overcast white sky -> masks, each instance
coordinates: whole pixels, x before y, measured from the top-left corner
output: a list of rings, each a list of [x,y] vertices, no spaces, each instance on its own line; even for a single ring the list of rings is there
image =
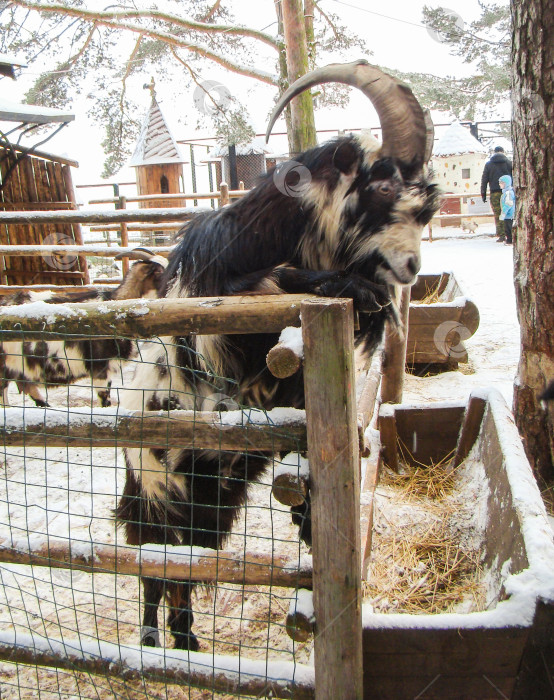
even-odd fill
[[[390,0],[386,3],[363,0],[320,0],[321,8],[340,16],[343,23],[365,39],[373,52],[369,61],[401,70],[423,72],[444,76],[449,75],[459,77],[472,71],[461,59],[450,55],[447,46],[436,40],[422,23],[422,6],[444,7],[457,13],[466,25],[480,15],[478,0],[467,0],[445,4],[428,0]],[[99,181],[103,158],[100,147],[101,132],[86,116],[87,104],[84,99],[74,104],[76,120],[45,147],[52,152],[66,154],[80,163],[80,168],[73,176],[80,183]],[[250,119],[257,132],[265,131],[268,112],[271,108],[275,94],[274,88],[248,79],[235,76],[207,63],[202,79],[220,81],[245,104],[251,106]],[[209,127],[197,132],[198,115],[192,103],[192,95],[181,95],[177,100],[174,80],[165,80],[163,75],[155,75],[158,100],[176,139],[186,139],[211,134]],[[354,90],[350,104],[346,109],[318,110],[316,114],[316,124],[319,129],[377,126],[377,118],[370,112],[367,99]],[[275,17],[272,0],[234,0],[232,4],[238,23],[273,33]],[[0,90],[5,98],[20,101],[34,70],[31,66],[17,82],[6,79],[0,80]],[[134,78],[135,99],[143,105],[146,113],[150,99],[149,92],[142,89],[142,85],[150,80],[149,73]],[[267,54],[259,52],[256,57],[257,67],[268,72],[274,72],[274,54],[268,47]],[[362,57],[358,49],[333,59],[346,61]],[[510,117],[506,105],[499,105],[497,117],[504,119]]]

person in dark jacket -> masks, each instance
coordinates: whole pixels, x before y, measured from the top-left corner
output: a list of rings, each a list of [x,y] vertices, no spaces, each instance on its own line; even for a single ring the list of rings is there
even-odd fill
[[[486,202],[487,192],[487,185],[490,190],[490,202],[495,218],[497,241],[504,241],[504,225],[500,218],[501,209],[500,205],[501,191],[499,183],[499,178],[504,175],[508,175],[512,176],[512,162],[504,155],[504,150],[501,146],[497,146],[494,150],[494,154],[485,165],[482,177],[481,186],[481,194],[483,202]]]

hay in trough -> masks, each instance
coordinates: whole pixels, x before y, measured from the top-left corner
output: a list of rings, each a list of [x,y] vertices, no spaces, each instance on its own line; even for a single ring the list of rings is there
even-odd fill
[[[367,578],[363,583],[363,597],[373,605],[375,612],[396,612],[426,614],[482,609],[484,603],[484,592],[481,582],[480,548],[476,538],[460,536],[459,513],[471,507],[471,503],[464,503],[464,496],[460,489],[457,471],[450,469],[451,454],[437,464],[407,466],[398,474],[385,469],[375,495],[375,520],[371,559]],[[400,449],[403,458],[408,454],[407,448],[401,444]]]
[[[439,289],[440,285],[436,283],[431,286],[425,285],[425,292],[424,296],[420,299],[411,299],[411,303],[416,304],[427,304],[438,303],[442,294],[442,290],[439,294]]]

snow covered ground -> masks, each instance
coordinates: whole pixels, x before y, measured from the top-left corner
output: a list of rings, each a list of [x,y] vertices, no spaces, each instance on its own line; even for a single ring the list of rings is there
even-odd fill
[[[416,400],[429,401],[466,399],[473,388],[493,386],[503,394],[509,406],[512,405],[513,385],[519,357],[519,325],[517,320],[513,272],[513,247],[497,243],[495,238],[482,233],[493,234],[494,228],[483,225],[477,234],[456,238],[462,234],[461,230],[451,228],[433,231],[435,236],[449,236],[429,243],[424,241],[422,245],[422,273],[431,273],[452,271],[465,294],[476,303],[480,314],[480,325],[475,334],[464,343],[468,350],[469,360],[468,364],[460,364],[458,370],[421,378],[412,376],[406,378],[404,390],[404,401]]]
[[[480,313],[480,328],[466,343],[470,363],[460,365],[458,370],[427,377],[406,376],[404,401],[466,400],[473,388],[497,387],[511,407],[513,386],[519,354],[519,335],[513,281],[513,248],[496,243],[491,226],[481,225],[477,234],[464,234],[460,229],[435,229],[435,241],[422,243],[423,273],[452,271],[466,295],[476,303]],[[0,516],[4,534],[20,540],[29,532],[53,538],[70,538],[83,542],[122,543],[113,526],[112,511],[125,478],[121,451],[105,448],[101,450],[49,448],[47,454],[41,449],[10,448],[1,460]],[[92,578],[88,574],[33,568],[16,565],[0,566],[0,624],[34,631],[47,637],[78,637],[130,643],[137,642],[141,592],[136,578],[99,575]],[[268,605],[267,595],[257,587],[244,593],[241,587],[227,586],[217,592],[198,590],[196,625],[203,649],[229,653],[248,645],[247,655],[263,659],[269,651],[280,658],[306,661],[310,646],[293,644],[283,628],[289,592],[273,588]],[[252,506],[239,522],[229,545],[240,545],[248,537],[248,549],[266,548],[271,537],[276,551],[299,553],[297,534],[286,511],[268,510],[268,484],[255,487]],[[14,667],[0,664],[0,697],[36,697],[25,690],[25,683],[54,683],[51,676],[42,671],[14,671]],[[91,389],[73,387],[51,391],[48,400],[57,405],[84,405]],[[114,687],[98,693],[97,685],[90,695],[80,693],[79,682],[66,677],[63,684],[67,694],[84,697],[114,697]],[[139,697],[174,697],[171,691],[150,689]],[[12,386],[10,399],[22,405]],[[40,697],[62,697],[55,690]],[[219,639],[212,643],[215,631]]]

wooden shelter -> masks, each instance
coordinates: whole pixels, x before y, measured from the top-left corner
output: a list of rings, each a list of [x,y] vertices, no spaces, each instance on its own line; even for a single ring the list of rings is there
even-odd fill
[[[78,162],[39,151],[34,147],[25,147],[11,143],[10,136],[17,129],[28,135],[37,125],[58,124],[56,132],[74,119],[74,115],[58,110],[15,103],[0,98],[0,121],[18,124],[7,133],[0,132],[0,211],[73,210],[77,208],[70,167],[78,167]],[[45,256],[3,256],[0,260],[0,283],[11,285],[48,284],[64,284],[81,285],[89,283],[85,257],[49,255]],[[54,224],[34,223],[31,216],[23,223],[1,224],[0,229],[0,245],[30,245],[83,244],[80,224]]]

